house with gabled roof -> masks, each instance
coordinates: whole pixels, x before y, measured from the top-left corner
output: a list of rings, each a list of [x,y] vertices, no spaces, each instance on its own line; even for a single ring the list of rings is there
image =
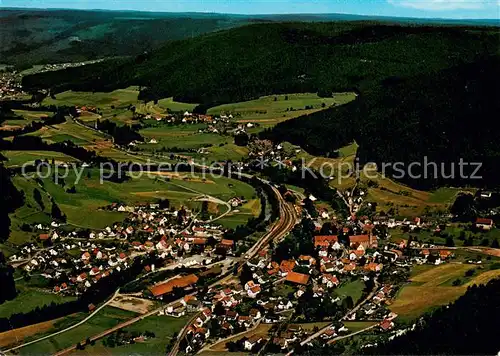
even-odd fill
[[[299,273],[291,271],[287,274],[286,278],[286,282],[288,282],[294,284],[305,285],[309,282],[310,276],[306,274]]]

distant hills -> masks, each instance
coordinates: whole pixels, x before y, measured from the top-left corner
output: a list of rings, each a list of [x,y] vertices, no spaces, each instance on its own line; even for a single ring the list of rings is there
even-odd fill
[[[82,61],[104,57],[134,55],[157,48],[169,41],[195,37],[201,34],[240,26],[252,23],[283,22],[316,22],[375,21],[406,24],[437,24],[482,26],[486,25],[499,26],[499,20],[459,20],[404,18],[339,14],[301,14],[279,15],[243,15],[208,13],[172,13],[125,11],[84,10],[56,10],[1,8],[0,13],[0,64],[11,64],[21,66],[59,62]]]
[[[208,16],[192,14],[169,14],[138,12],[61,10],[41,10],[1,9],[0,14],[0,63],[23,66],[36,64],[69,62],[116,56],[136,55],[144,51],[155,49],[168,41],[192,37],[205,33],[247,24],[251,19],[232,16],[218,15]]]

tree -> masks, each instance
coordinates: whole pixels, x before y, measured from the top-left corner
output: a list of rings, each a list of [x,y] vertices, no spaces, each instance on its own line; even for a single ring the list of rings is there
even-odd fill
[[[225,309],[221,302],[217,302],[214,308],[214,314],[218,316],[226,315],[225,314]]]
[[[38,188],[34,188],[33,193],[33,197],[35,201],[40,206],[41,210],[43,210],[45,209],[41,194]]]
[[[0,305],[7,300],[14,299],[17,293],[16,290],[14,278],[14,270],[12,266],[6,264],[6,258],[0,250],[0,286],[1,284],[0,293]]]
[[[450,212],[458,217],[462,221],[471,221],[476,215],[474,204],[474,198],[472,194],[464,193],[460,193],[451,207]]]
[[[66,221],[66,217],[62,212],[54,200],[52,200],[52,204],[51,215],[54,220],[59,221],[65,222]]]
[[[208,201],[203,201],[201,207],[200,218],[203,220],[207,220],[209,219],[208,206]]]
[[[493,248],[500,248],[500,246],[498,241],[496,238],[492,241],[491,246]]]
[[[483,246],[489,246],[490,243],[488,239],[486,238],[485,238],[481,241],[480,245]]]
[[[244,133],[240,133],[234,136],[234,143],[238,146],[247,146],[249,142],[249,138],[248,134]]]
[[[453,238],[451,235],[448,235],[446,238],[446,240],[445,245],[449,247],[454,247],[455,245]]]
[[[342,300],[342,305],[343,309],[347,311],[347,310],[351,310],[354,306],[354,304],[353,300],[351,296],[348,296]]]

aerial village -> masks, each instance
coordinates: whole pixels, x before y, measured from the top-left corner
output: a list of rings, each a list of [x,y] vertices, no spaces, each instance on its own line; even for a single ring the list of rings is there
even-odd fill
[[[39,232],[39,245],[31,243],[23,247],[20,253],[10,257],[11,263],[22,265],[27,275],[39,275],[47,280],[52,293],[67,295],[79,295],[90,289],[101,280],[128,269],[138,261],[142,263],[140,276],[129,283],[125,291],[134,293],[134,298],[159,303],[158,315],[174,316],[196,315],[185,329],[179,347],[185,353],[192,353],[241,333],[241,338],[232,341],[228,347],[234,351],[259,351],[264,345],[280,352],[291,352],[296,345],[311,337],[317,337],[327,342],[349,332],[344,321],[377,321],[374,329],[381,333],[391,331],[397,315],[389,310],[391,300],[405,281],[412,265],[447,263],[454,258],[454,251],[428,244],[404,240],[390,243],[389,238],[391,229],[404,227],[410,230],[425,228],[440,228],[417,217],[413,221],[379,217],[371,220],[364,216],[340,221],[325,208],[318,208],[314,218],[305,207],[306,203],[317,199],[311,195],[296,203],[296,210],[302,214],[302,221],[312,221],[309,232],[313,249],[311,254],[282,258],[277,252],[286,237],[272,246],[262,248],[251,259],[241,259],[241,252],[235,253],[239,242],[226,238],[227,231],[217,224],[197,220],[193,212],[182,207],[177,210],[160,202],[133,206],[115,203],[101,209],[128,213],[126,220],[99,231],[71,231],[54,222],[49,226],[36,225]],[[267,338],[257,334],[248,338],[245,333],[260,324],[280,325],[284,322],[299,322],[311,314],[332,322],[329,326],[321,330],[306,330],[288,323],[288,329],[270,333]],[[335,292],[342,285],[359,279],[368,286],[360,302],[356,304]],[[479,218],[476,223],[477,228],[486,230],[494,228],[491,220]],[[307,304],[316,310],[305,311]],[[89,312],[96,307],[89,304]],[[234,197],[232,203],[239,204]]]

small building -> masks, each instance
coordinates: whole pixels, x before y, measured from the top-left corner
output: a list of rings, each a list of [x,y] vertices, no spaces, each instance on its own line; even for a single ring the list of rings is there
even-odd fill
[[[493,228],[493,220],[488,218],[477,218],[475,224],[477,228],[484,230],[489,230]]]
[[[184,288],[184,289],[193,285],[198,281],[198,277],[193,274],[189,275],[175,278],[168,281],[154,286],[150,288],[150,290],[154,297],[162,299],[163,295],[169,294],[173,292],[174,288]]]

